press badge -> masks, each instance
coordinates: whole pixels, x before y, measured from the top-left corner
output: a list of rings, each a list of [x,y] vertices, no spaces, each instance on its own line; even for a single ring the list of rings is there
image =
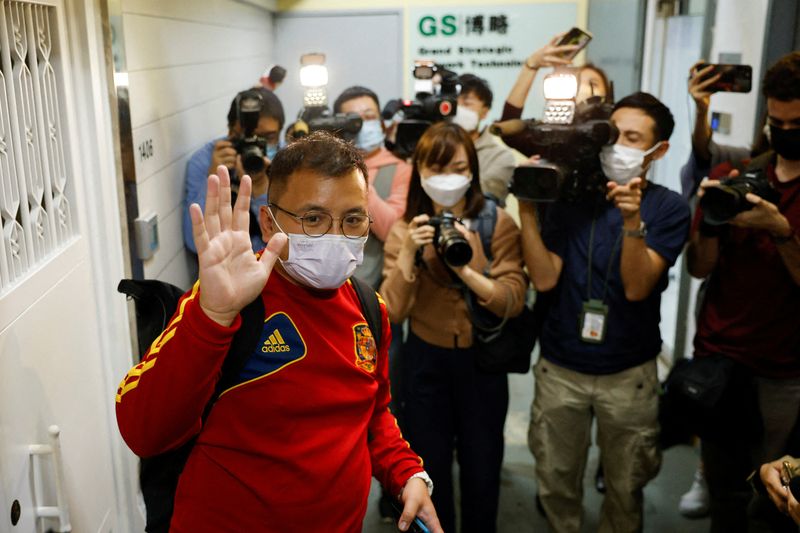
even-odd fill
[[[589,343],[600,343],[604,342],[606,330],[606,325],[608,313],[608,306],[604,304],[601,300],[592,299],[584,303],[580,317],[580,336],[582,341]]]

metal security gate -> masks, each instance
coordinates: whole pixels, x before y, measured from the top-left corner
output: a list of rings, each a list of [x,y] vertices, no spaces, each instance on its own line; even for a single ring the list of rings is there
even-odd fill
[[[73,221],[67,194],[69,185],[66,168],[58,88],[64,85],[52,66],[59,54],[54,7],[21,2],[3,2],[0,12],[0,184],[0,217],[2,221],[2,245],[0,249],[0,293],[7,291],[15,282],[67,242],[73,236]]]

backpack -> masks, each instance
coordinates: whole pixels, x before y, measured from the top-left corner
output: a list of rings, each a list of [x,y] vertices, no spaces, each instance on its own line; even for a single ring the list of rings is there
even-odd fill
[[[540,306],[531,308],[530,303],[532,290],[528,289],[525,304],[520,315],[501,319],[478,304],[475,295],[465,287],[465,298],[473,326],[475,344],[480,348],[476,363],[479,369],[486,373],[527,373],[531,365],[531,355],[546,315],[546,308]],[[479,235],[484,252],[489,262],[484,274],[488,277],[493,258],[491,243],[497,220],[497,202],[486,196],[484,206],[476,218],[474,228]]]
[[[174,497],[180,475],[196,440],[197,435],[178,448],[150,457],[140,459],[139,481],[146,509],[146,533],[168,533],[173,510]],[[171,284],[156,280],[144,280],[122,279],[116,289],[135,301],[140,360],[148,347],[163,330],[174,313],[184,291]],[[264,314],[263,302],[260,296],[241,310],[242,324],[234,336],[222,367],[221,376],[209,401],[205,406],[202,418],[204,423],[215,402],[222,392],[234,385],[237,377],[257,346],[260,337]],[[360,303],[365,319],[379,349],[382,341],[382,325],[380,308],[376,292],[369,284],[352,276],[350,280]]]

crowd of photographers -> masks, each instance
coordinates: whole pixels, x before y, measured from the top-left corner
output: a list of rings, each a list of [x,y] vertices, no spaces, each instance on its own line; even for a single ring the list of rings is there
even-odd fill
[[[399,108],[383,114],[377,95],[367,87],[351,86],[335,99],[332,112],[357,118],[355,133],[344,135],[358,150],[367,168],[369,231],[355,274],[381,293],[392,325],[391,369],[393,412],[413,450],[421,457],[435,488],[432,497],[443,531],[496,531],[505,420],[509,401],[507,373],[480,369],[491,340],[478,340],[480,314],[491,316],[501,337],[514,316],[533,315],[529,335],[538,336],[540,357],[533,367],[535,387],[528,442],[536,461],[537,505],[555,532],[579,532],[583,522],[583,479],[594,424],[606,486],[598,531],[631,532],[643,530],[643,488],[659,472],[667,422],[702,437],[702,464],[697,473],[707,482],[712,532],[797,531],[800,514],[791,481],[800,449],[800,327],[800,52],[789,53],[769,68],[762,82],[767,111],[762,138],[747,150],[715,144],[706,115],[719,75],[711,64],[692,67],[688,89],[696,104],[691,156],[681,174],[682,194],[651,181],[653,164],[666,155],[675,123],[671,111],[653,95],[638,92],[616,100],[604,71],[592,65],[569,69],[574,45],[559,44],[560,35],[525,59],[498,124],[487,124],[494,96],[486,80],[464,73],[456,79],[452,114],[442,106],[432,120],[388,120]],[[233,181],[247,173],[252,179],[252,213],[266,206],[270,163],[282,146],[278,138],[286,123],[282,105],[271,89],[259,88],[237,94],[228,116],[228,136],[212,140],[191,157],[186,170],[185,246],[195,253],[189,205],[205,203],[206,177],[221,165],[229,168]],[[663,348],[659,330],[661,295],[669,284],[668,271],[685,248],[689,273],[704,280],[698,307],[693,367],[680,366],[702,394],[681,398],[681,375],[668,378],[666,395],[656,372],[656,358]],[[553,79],[573,79],[574,91],[563,101],[549,101],[542,120],[522,120],[524,103],[539,70],[555,66]],[[256,216],[251,216],[251,241],[255,251],[267,246]],[[517,196],[520,226],[504,208],[508,193]],[[662,413],[670,393],[681,412],[667,420]],[[537,293],[537,311],[527,308],[529,282]],[[458,491],[453,478],[453,460],[459,464]],[[287,142],[306,134],[294,127]]]

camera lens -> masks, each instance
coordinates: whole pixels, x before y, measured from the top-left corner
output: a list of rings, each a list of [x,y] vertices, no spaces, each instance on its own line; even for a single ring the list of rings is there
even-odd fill
[[[244,147],[241,154],[243,168],[245,172],[249,174],[254,173],[259,173],[264,170],[265,164],[263,159],[264,154],[259,146],[252,144]]]
[[[740,191],[739,188],[722,185],[718,187],[711,187],[706,190],[700,203],[703,210],[704,219],[707,224],[718,225],[724,224],[746,209],[745,191]]]
[[[472,257],[472,250],[470,244],[460,232],[454,226],[452,222],[448,221],[443,221],[441,225],[437,241],[437,252],[449,267],[460,267],[468,264]]]

